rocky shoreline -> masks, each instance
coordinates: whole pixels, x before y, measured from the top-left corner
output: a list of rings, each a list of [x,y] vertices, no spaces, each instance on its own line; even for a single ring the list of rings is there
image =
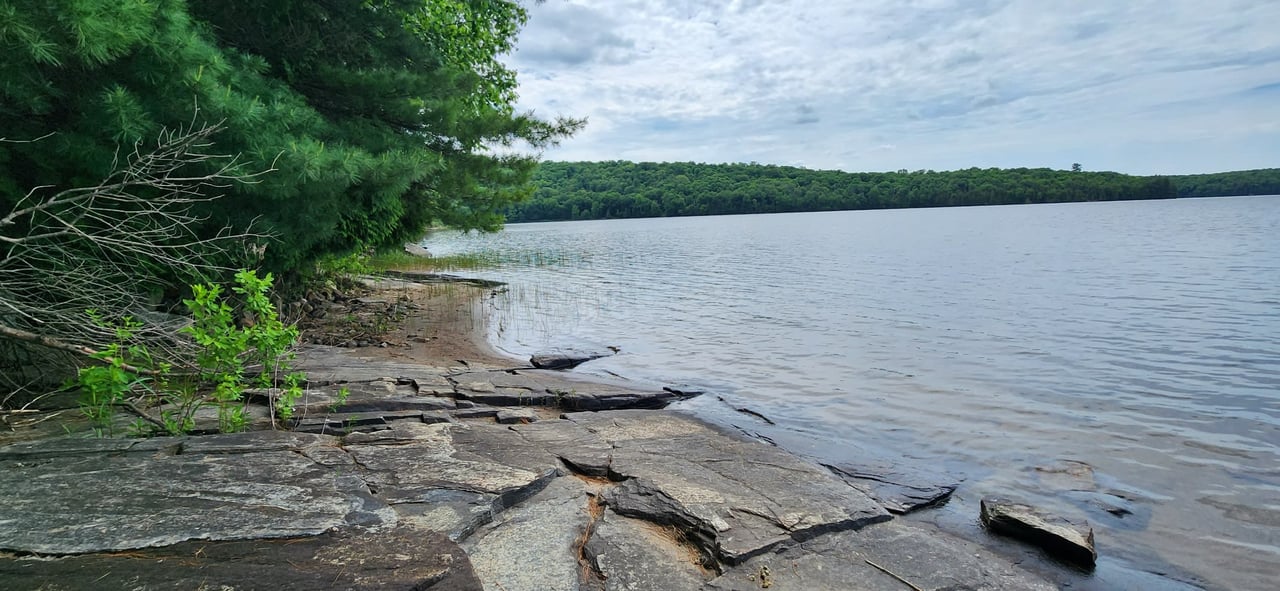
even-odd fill
[[[425,298],[412,277],[380,286],[410,311],[381,347],[305,346],[297,364],[310,378],[295,430],[139,440],[14,436],[0,450],[0,586],[9,589],[477,589],[496,590],[863,589],[867,590],[1056,589],[1058,584],[982,546],[893,515],[945,499],[948,490],[907,494],[915,483],[863,465],[823,466],[732,429],[663,406],[696,393],[677,388],[645,390],[622,383],[577,380],[559,371],[533,369],[485,350],[476,341],[475,298],[487,285],[460,299]]]

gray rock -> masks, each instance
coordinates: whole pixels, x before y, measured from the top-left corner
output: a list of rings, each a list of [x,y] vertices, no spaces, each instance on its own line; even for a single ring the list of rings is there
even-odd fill
[[[66,437],[55,439],[46,439],[9,445],[0,448],[0,460],[31,460],[50,457],[66,458],[78,456],[91,456],[114,455],[129,453],[160,453],[177,454],[188,438],[125,439],[121,438],[82,438]]]
[[[514,388],[498,388],[490,392],[466,391],[459,391],[458,396],[461,399],[492,406],[556,406],[556,396],[548,392],[542,391],[540,392]]]
[[[1012,564],[1007,560],[979,546],[931,528],[895,520],[891,522],[874,524],[858,530],[828,534],[773,554],[762,554],[731,568],[707,585],[707,589],[743,591],[761,589],[767,577],[773,589],[816,591],[904,591],[910,588],[902,579],[921,589],[962,591],[1052,591],[1058,586]],[[890,574],[872,564],[888,569]]]
[[[390,503],[420,502],[423,497],[439,489],[461,490],[493,495],[497,506],[511,506],[543,486],[557,473],[553,458],[538,450],[502,449],[521,439],[505,428],[443,424],[404,423],[395,426],[390,434],[377,433],[354,439],[348,436],[346,450],[367,472],[364,477],[378,495]],[[456,445],[459,435],[464,442],[471,441],[471,451]],[[476,451],[507,458],[506,462],[479,455]]]
[[[402,523],[410,524],[425,530],[445,533],[452,541],[462,541],[469,537],[480,527],[491,522],[496,514],[503,509],[498,502],[498,496],[493,494],[450,489],[433,489],[422,493],[411,501],[402,501],[392,506],[399,516]]]
[[[869,462],[861,464],[823,464],[846,482],[867,492],[891,513],[903,514],[922,508],[936,505],[946,501],[958,486],[954,478],[932,471],[916,467],[908,470],[894,464]]]
[[[486,404],[501,406],[554,406],[570,411],[585,411],[627,409],[660,409],[675,401],[690,398],[701,393],[694,391],[683,391],[668,388],[656,391],[638,389],[626,382],[619,380],[600,380],[592,382],[569,380],[553,371],[535,370],[506,370],[496,371],[468,372],[452,376],[458,385],[459,398]]]
[[[275,540],[185,542],[157,549],[137,550],[120,554],[73,556],[51,559],[47,557],[0,557],[0,579],[6,589],[92,590],[117,589],[267,589],[291,591],[309,591],[317,589],[483,591],[465,552],[441,534],[407,527],[392,527],[371,531],[356,527],[306,538]]]
[[[459,410],[451,411],[450,416],[459,419],[472,419],[495,418],[501,408],[485,405],[481,405],[468,401],[459,401],[460,403],[464,402],[470,406],[464,408],[460,406]]]
[[[699,565],[699,551],[683,540],[678,530],[620,516],[607,511],[592,526],[591,535],[584,548],[584,555],[602,578],[605,591],[661,591],[698,589],[716,574]]]
[[[542,491],[520,506],[503,513],[494,523],[484,527],[463,544],[477,575],[487,589],[499,589],[507,591],[578,591],[581,587],[582,566],[579,560],[578,541],[590,518],[585,486],[575,478],[563,477],[556,479]]]
[[[531,424],[513,426],[511,429],[525,439],[528,443],[545,450],[559,458],[572,472],[593,477],[608,477],[613,447],[598,434],[591,431],[579,424],[565,419],[559,419]]]
[[[258,453],[268,451],[300,451],[315,447],[336,448],[339,442],[338,437],[285,431],[259,431],[186,438],[181,439],[181,454],[192,454]],[[157,438],[149,441],[162,442],[165,438]]]
[[[419,243],[405,243],[403,247],[405,253],[415,256],[427,258],[431,258],[432,254],[424,247]]]
[[[448,380],[444,375],[416,375],[411,379],[416,392],[420,395],[434,395],[439,396],[452,395],[454,391],[453,383]]]
[[[447,368],[438,368],[416,364],[390,361],[364,355],[359,352],[344,348],[319,345],[308,345],[300,348],[294,363],[294,370],[306,372],[308,386],[314,388],[330,385],[347,385],[365,383],[391,378],[398,382],[432,384],[438,383],[439,377],[448,373]]]
[[[371,387],[366,384],[349,385],[348,394],[345,399],[332,386],[317,390],[308,391],[295,407],[297,415],[318,414],[333,412],[369,412],[414,410],[418,411],[449,410],[456,408],[453,398],[433,395],[418,395],[410,384],[389,392],[379,387]]]
[[[557,370],[570,369],[588,361],[609,356],[612,353],[594,353],[575,351],[553,351],[534,354],[529,361],[535,368]]]
[[[496,392],[496,388],[494,384],[488,381],[477,381],[473,382],[469,382],[459,385],[469,393],[474,393],[483,394]]]
[[[0,549],[48,554],[71,554],[161,546],[189,540],[243,540],[316,535],[335,527],[394,520],[394,514],[357,479],[337,477],[325,466],[294,450],[299,441],[323,442],[331,440],[286,433],[264,432],[229,436],[211,436],[182,445],[218,453],[131,453],[90,455],[74,452],[70,455],[36,454],[36,459],[0,459],[0,523]],[[156,439],[144,446],[170,451],[175,440]],[[247,451],[256,445],[264,451]],[[50,447],[68,447],[64,442]]]
[[[605,386],[597,386],[570,390],[552,390],[556,395],[556,401],[559,407],[568,411],[591,411],[629,409],[661,409],[676,401],[691,397],[671,390],[643,391]]]
[[[981,499],[981,521],[991,531],[1017,538],[1040,547],[1061,559],[1088,567],[1094,566],[1097,556],[1092,528],[1086,523],[1078,523],[1059,516],[1049,515],[1029,505],[999,498],[990,497]]]
[[[521,424],[532,423],[538,421],[540,417],[536,412],[530,409],[519,408],[521,409],[505,409],[501,410],[496,413],[496,421],[500,424]]]
[[[825,466],[847,483],[865,492],[893,513],[902,514],[945,502],[963,479],[903,457],[899,450],[883,448],[863,441],[854,443],[846,439],[834,439],[796,431],[778,425],[763,413],[743,406],[741,402],[717,394],[716,400],[724,404],[706,406],[700,414],[712,422],[733,429],[753,438],[784,448]]]
[[[836,478],[830,472],[773,447],[724,432],[688,416],[672,412],[614,411],[598,413],[577,413],[566,416],[590,431],[598,434],[614,447],[608,471],[612,479],[624,481],[604,492],[606,503],[615,513],[677,527],[705,554],[703,562],[737,563],[791,541],[801,541],[827,532],[855,529],[890,518],[889,514],[868,496]]]

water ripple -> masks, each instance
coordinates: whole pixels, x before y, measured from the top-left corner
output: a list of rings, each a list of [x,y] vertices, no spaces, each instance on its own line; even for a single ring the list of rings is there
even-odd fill
[[[584,222],[516,225],[497,235],[436,234],[427,243],[433,251],[490,253],[513,264],[486,273],[512,285],[497,301],[498,344],[515,352],[587,344],[621,346],[625,354],[584,365],[584,371],[608,371],[639,379],[717,384],[721,391],[801,433],[878,442],[962,473],[973,495],[1014,489],[1033,496],[1053,495],[1028,470],[1066,457],[1091,464],[1096,474],[1152,511],[1146,525],[1103,531],[1112,551],[1137,561],[1154,553],[1224,587],[1257,588],[1273,569],[1278,528],[1272,523],[1245,525],[1237,516],[1274,517],[1280,498],[1280,297],[1280,197]]]

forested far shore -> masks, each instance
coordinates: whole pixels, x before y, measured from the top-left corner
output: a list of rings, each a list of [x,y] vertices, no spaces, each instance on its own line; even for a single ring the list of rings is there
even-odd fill
[[[941,172],[929,170],[855,173],[758,164],[639,163],[625,161],[598,162],[541,162],[534,174],[535,191],[531,199],[511,207],[506,214],[509,222],[792,212],[1148,199],[1263,194],[1280,194],[1280,168],[1180,176],[1135,176],[1112,172],[1090,172],[1078,170],[974,168]]]

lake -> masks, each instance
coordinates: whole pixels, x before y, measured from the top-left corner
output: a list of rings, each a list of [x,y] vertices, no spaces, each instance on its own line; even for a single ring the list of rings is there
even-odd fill
[[[560,347],[592,350],[618,346],[622,353],[584,365],[578,370],[661,384],[692,383],[714,393],[683,404],[694,412],[713,414],[735,406],[758,411],[816,451],[871,445],[952,474],[962,483],[949,504],[909,515],[977,540],[986,536],[977,524],[977,499],[990,494],[1014,496],[1091,520],[1101,557],[1097,571],[1073,582],[1074,589],[1143,588],[1271,589],[1280,575],[1280,197],[1231,198],[516,224],[495,235],[435,233],[423,243],[435,254],[475,253],[494,265],[467,274],[508,282],[489,318],[495,345],[516,355]]]

